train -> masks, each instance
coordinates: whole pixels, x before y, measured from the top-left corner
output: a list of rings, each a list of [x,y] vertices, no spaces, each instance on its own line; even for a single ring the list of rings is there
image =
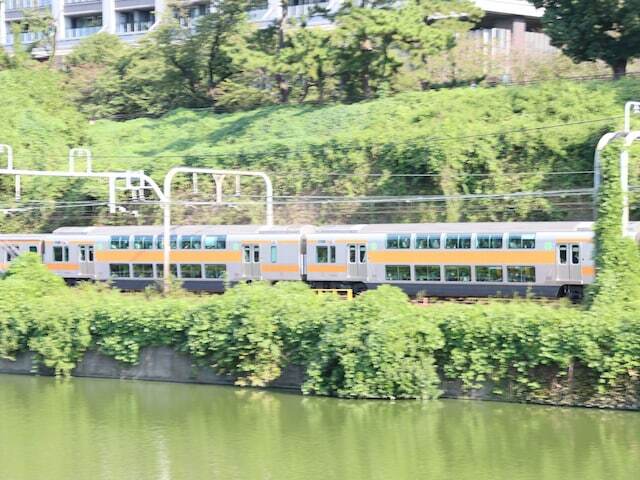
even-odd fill
[[[386,284],[396,285],[411,296],[450,297],[532,296],[581,298],[585,287],[595,280],[593,222],[485,222],[474,223],[374,224],[314,226],[310,225],[265,226],[255,225],[210,225],[173,227],[169,240],[171,272],[187,290],[203,292],[222,292],[228,286],[239,282],[266,281],[303,281],[318,289],[351,289],[357,293]],[[12,260],[22,253],[31,252],[40,255],[46,267],[72,284],[81,281],[110,281],[115,287],[125,290],[142,290],[163,280],[163,231],[161,226],[88,226],[59,228],[49,234],[0,234],[0,272],[5,271]],[[640,223],[630,222],[626,235],[638,240]]]

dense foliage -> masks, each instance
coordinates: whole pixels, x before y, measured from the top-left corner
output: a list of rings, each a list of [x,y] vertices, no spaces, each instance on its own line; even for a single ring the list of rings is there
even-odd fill
[[[285,282],[272,286],[265,284],[239,285],[220,296],[200,296],[179,292],[164,298],[155,293],[124,294],[104,286],[86,285],[72,290],[42,266],[36,256],[27,254],[14,261],[0,284],[0,357],[11,358],[20,351],[33,350],[41,364],[67,376],[87,349],[96,349],[123,362],[136,363],[142,347],[166,345],[194,356],[194,362],[210,366],[218,373],[234,376],[238,385],[265,386],[280,376],[284,367],[294,364],[305,368],[306,380],[301,390],[306,393],[358,398],[437,398],[444,380],[458,380],[467,393],[488,383],[496,397],[557,403],[615,406],[633,405],[639,399],[640,343],[640,319],[636,310],[602,309],[589,311],[567,305],[545,305],[522,301],[481,305],[435,305],[428,307],[414,305],[395,287],[385,287],[364,294],[349,302],[330,295],[316,295],[305,284]]]
[[[640,1],[636,0],[617,1],[609,0],[600,1],[586,0],[531,0],[536,7],[545,9],[543,21],[545,31],[552,38],[552,44],[560,48],[568,55],[577,61],[592,61],[598,59],[605,61],[612,69],[617,77],[625,74],[629,60],[640,57]]]

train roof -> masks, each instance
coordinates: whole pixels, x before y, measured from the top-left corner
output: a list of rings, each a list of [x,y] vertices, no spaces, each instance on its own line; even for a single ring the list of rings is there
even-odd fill
[[[593,228],[593,222],[464,222],[460,223],[428,223],[406,224],[384,224],[342,225],[332,225],[320,226],[315,229],[316,233],[392,233],[413,232],[488,232],[515,232],[519,231],[546,232],[591,232]]]
[[[313,227],[305,225],[285,225],[281,226],[245,225],[195,225],[191,226],[173,226],[170,233],[179,235],[198,234],[249,234],[282,235],[298,234],[312,230]],[[105,236],[117,234],[126,235],[159,235],[163,234],[163,229],[162,225],[150,225],[148,226],[105,226],[95,227],[91,226],[83,227],[63,227],[55,230],[53,234],[60,235],[72,235],[87,236],[92,235]]]

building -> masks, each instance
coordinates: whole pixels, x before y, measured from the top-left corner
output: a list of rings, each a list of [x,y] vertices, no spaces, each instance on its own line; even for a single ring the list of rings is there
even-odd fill
[[[67,54],[82,39],[99,32],[106,32],[118,35],[125,41],[135,41],[156,26],[163,15],[167,0],[0,0],[0,46],[11,46],[14,41],[13,26],[24,20],[24,11],[35,9],[49,10],[56,23],[57,54]],[[472,33],[478,40],[507,52],[513,48],[544,51],[550,49],[548,38],[540,32],[540,18],[543,13],[524,0],[475,0],[476,4],[487,13],[478,29]],[[249,16],[252,21],[265,26],[280,16],[281,9],[280,0],[253,0]],[[287,11],[290,17],[307,17],[317,6],[335,12],[339,7],[342,0],[291,0]],[[190,3],[190,14],[186,23],[207,12],[209,4],[205,1],[195,0]],[[29,31],[27,26],[22,25],[18,40],[24,43],[32,43],[39,40],[38,33]],[[312,16],[308,23],[318,25],[327,24],[328,20],[321,16]]]

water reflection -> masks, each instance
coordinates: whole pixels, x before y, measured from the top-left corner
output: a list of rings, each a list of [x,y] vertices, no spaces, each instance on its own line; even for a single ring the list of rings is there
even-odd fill
[[[635,479],[640,468],[640,413],[540,407],[509,404],[456,401],[418,402],[348,401],[224,387],[87,379],[60,381],[48,378],[0,376],[0,479],[68,479],[72,478],[137,479],[415,479],[419,478],[440,479]]]

